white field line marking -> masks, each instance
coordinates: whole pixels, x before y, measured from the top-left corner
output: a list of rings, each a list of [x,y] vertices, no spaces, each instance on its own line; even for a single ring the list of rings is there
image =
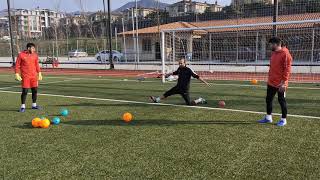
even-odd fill
[[[112,79],[103,78],[99,79],[93,78],[67,78],[65,79],[83,80],[92,80],[96,81],[103,80],[107,81],[122,82],[137,82],[158,83],[162,83],[159,81],[147,81],[129,80],[130,79],[126,80]],[[214,87],[214,85],[221,86],[226,86],[243,87],[257,87],[266,89],[267,88],[266,85],[243,85],[239,84],[225,83],[226,84],[218,83],[211,83]],[[320,88],[301,87],[290,87],[290,86],[287,88],[291,89],[295,89],[312,90],[320,90]],[[170,84],[174,84],[177,82],[165,82]],[[64,78],[62,77],[46,77],[49,78]],[[192,84],[204,84],[202,83],[197,83],[193,82]]]
[[[86,80],[101,81],[106,80],[104,81],[119,82],[140,82],[145,83],[143,82],[150,83],[161,83],[159,79],[159,81],[146,81],[132,80],[128,79],[124,80],[103,78],[99,79],[95,78],[73,78],[61,76],[59,77],[45,77],[48,79],[58,79],[77,80]],[[214,85],[219,86],[225,86],[244,87],[256,87],[265,89],[267,88],[266,85],[257,85],[241,84],[223,83],[211,83],[214,87]],[[294,89],[311,90],[320,90],[320,88],[312,87],[290,87],[291,86],[287,87],[290,89]],[[174,84],[177,82],[165,82],[170,84]],[[198,83],[193,82],[192,84],[204,84],[202,83]],[[8,75],[0,75],[1,76],[10,76]]]
[[[97,79],[99,78],[71,78],[65,77],[61,76],[63,77],[48,77],[46,78],[58,79],[62,79],[66,78],[64,79],[79,80],[86,80],[101,81],[105,80],[106,81],[122,82],[142,82],[155,83],[159,83],[157,82],[162,83],[159,81],[143,81],[128,79],[115,79],[101,78]]]
[[[52,84],[64,82],[68,82],[76,80],[77,79],[66,79],[62,81],[56,81],[45,83],[40,83],[40,85]]]
[[[55,83],[67,82],[72,81],[74,80],[65,80],[61,81],[56,81],[44,83],[39,83],[39,85],[56,84]],[[0,88],[2,90],[13,88],[17,87],[21,87],[21,85],[17,85],[13,86],[5,87]]]
[[[14,86],[4,87],[0,88],[2,90],[13,88],[17,87],[21,87],[21,85],[18,85]]]
[[[267,86],[265,85],[249,85],[233,84],[228,83],[224,84],[216,83],[212,83],[213,85],[224,86],[228,86],[243,87],[256,87],[263,88],[267,88]],[[292,89],[296,89],[311,90],[320,90],[320,88],[303,87],[290,87],[290,86],[287,88]]]
[[[261,112],[244,110],[231,109],[221,108],[206,107],[200,106],[194,106],[180,105],[161,103],[153,103],[137,101],[123,100],[112,99],[102,98],[85,97],[79,96],[58,95],[56,94],[48,94],[42,93],[44,94],[39,94],[39,95],[51,97],[60,97],[76,99],[94,100],[101,101],[118,102],[122,103],[141,104],[157,106],[162,106],[181,107],[186,108],[199,109],[212,110],[221,111],[238,112],[242,113],[259,114],[265,114],[265,112]],[[288,114],[289,117],[305,118],[310,119],[320,119],[320,117],[313,116],[297,115]],[[21,92],[13,91],[6,91],[0,90],[0,93],[9,93],[18,94]],[[275,115],[279,116],[282,114],[276,113],[272,114]]]

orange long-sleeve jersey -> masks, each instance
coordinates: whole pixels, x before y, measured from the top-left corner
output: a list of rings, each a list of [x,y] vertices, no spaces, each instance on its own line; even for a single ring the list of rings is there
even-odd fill
[[[37,53],[33,53],[31,54],[27,51],[23,51],[21,52],[20,52],[17,58],[16,63],[15,69],[15,73],[20,73],[23,79],[24,78],[35,78],[40,71],[39,60],[38,55]]]
[[[288,82],[290,77],[292,61],[292,57],[289,51],[285,46],[282,50],[273,52],[271,57],[270,66],[268,77],[268,85],[278,88],[282,80],[284,82],[286,87],[288,87]]]

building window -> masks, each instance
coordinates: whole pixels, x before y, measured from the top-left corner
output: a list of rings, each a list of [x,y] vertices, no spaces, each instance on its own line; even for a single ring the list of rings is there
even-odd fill
[[[142,41],[142,45],[143,51],[147,52],[151,52],[152,50],[152,46],[151,39],[143,39]]]
[[[178,12],[185,12],[185,7],[181,5],[179,6],[178,7]]]

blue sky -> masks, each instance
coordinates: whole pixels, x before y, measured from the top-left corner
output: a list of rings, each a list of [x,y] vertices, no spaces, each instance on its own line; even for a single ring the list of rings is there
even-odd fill
[[[38,6],[41,8],[45,8],[56,9],[56,8],[60,1],[60,5],[59,10],[63,12],[77,11],[82,9],[79,2],[81,0],[11,0],[12,7],[15,8],[24,8],[28,9],[35,8]],[[82,0],[83,4],[83,9],[87,11],[92,11],[101,10],[102,8],[102,0]],[[129,2],[133,0],[111,0],[111,5],[112,9],[115,9]],[[7,3],[6,5],[7,0],[0,0],[0,10],[5,9],[7,5]],[[160,2],[170,3],[174,3],[180,0],[160,0]],[[230,0],[218,0],[219,4],[230,4]],[[216,1],[214,0],[198,0],[196,1],[203,2],[213,3]]]

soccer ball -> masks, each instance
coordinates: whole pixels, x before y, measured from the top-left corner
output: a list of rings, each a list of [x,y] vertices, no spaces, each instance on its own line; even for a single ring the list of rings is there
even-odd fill
[[[60,120],[61,121],[59,117],[54,117],[52,120],[52,124],[56,125],[60,124]]]
[[[168,80],[169,82],[177,80],[176,79],[176,77],[172,75],[171,75],[166,78],[167,82]]]
[[[32,121],[32,125],[34,128],[38,128],[40,125],[41,119],[39,118],[34,118]]]
[[[254,79],[251,81],[251,84],[256,85],[258,84],[258,80]]]
[[[133,115],[132,114],[127,112],[128,113],[124,113],[122,117],[123,121],[127,123],[132,121],[133,117]]]
[[[62,109],[60,112],[61,115],[65,117],[68,116],[69,112],[67,109]]]
[[[47,119],[43,120],[40,121],[40,127],[42,128],[46,128],[44,129],[49,128],[50,124],[50,121]]]
[[[226,104],[225,105],[225,101],[219,101],[218,105],[220,109],[221,108],[224,108]]]

